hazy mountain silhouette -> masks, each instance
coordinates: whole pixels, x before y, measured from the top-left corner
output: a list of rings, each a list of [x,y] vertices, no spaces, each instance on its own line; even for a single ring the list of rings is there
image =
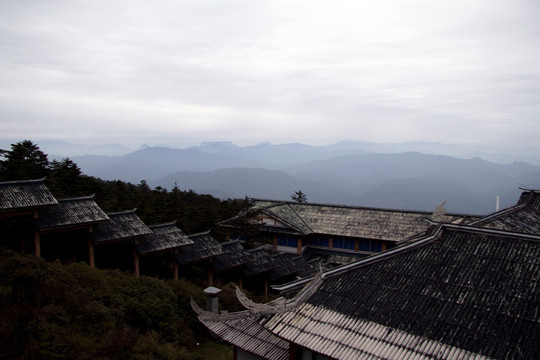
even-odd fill
[[[175,149],[160,147],[148,147],[123,156],[101,156],[89,155],[72,158],[86,174],[93,175],[106,180],[122,179],[121,180],[137,183],[142,180],[152,181],[163,177],[173,172],[181,170],[198,171],[208,171],[220,168],[226,163],[225,167],[241,165],[241,161],[229,156],[216,155],[203,152],[196,149]]]
[[[72,158],[86,174],[110,180],[119,179],[136,183],[145,179],[153,186],[162,186],[170,189],[176,182],[181,189],[191,189],[200,193],[207,193],[223,198],[255,197],[288,200],[294,191],[301,190],[308,196],[308,201],[352,205],[425,210],[432,210],[443,201],[447,201],[446,208],[450,211],[473,213],[487,213],[495,210],[495,199],[498,194],[501,198],[501,208],[515,204],[519,191],[518,187],[540,188],[540,167],[521,162],[498,164],[477,158],[465,159],[442,155],[431,155],[418,152],[388,153],[370,153],[362,148],[362,142],[344,142],[324,147],[317,147],[299,144],[272,145],[265,142],[256,146],[240,147],[227,142],[205,144],[187,149],[174,149],[163,147],[147,147],[123,156],[82,156]],[[453,147],[448,145],[422,143],[424,148],[443,149]]]
[[[223,198],[237,198],[252,197],[281,200],[290,200],[290,196],[296,191],[300,189],[305,193],[310,194],[307,201],[329,203],[350,203],[348,195],[340,192],[330,186],[316,181],[304,180],[293,177],[281,171],[251,168],[229,168],[206,172],[177,172],[149,184],[154,187],[159,186],[171,189],[175,184],[182,189],[191,189],[198,193],[211,195]]]

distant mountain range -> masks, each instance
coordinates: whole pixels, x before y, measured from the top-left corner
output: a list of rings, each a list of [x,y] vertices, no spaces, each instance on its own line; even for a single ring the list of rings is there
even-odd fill
[[[357,142],[343,142],[327,146],[312,146],[300,144],[275,145],[264,143],[254,146],[240,147],[228,142],[205,143],[197,147],[178,149],[166,147],[147,147],[119,156],[97,155],[75,156],[71,157],[81,168],[84,173],[107,180],[118,179],[135,183],[145,180],[153,187],[159,186],[170,189],[176,184],[182,190],[191,189],[199,193],[207,193],[220,198],[237,198],[252,197],[282,200],[289,200],[294,191],[300,190],[307,195],[308,201],[337,204],[418,210],[433,210],[445,200],[447,211],[477,214],[485,214],[495,210],[496,197],[500,195],[501,207],[514,205],[520,193],[519,187],[540,188],[540,167],[523,162],[504,164],[483,160],[479,158],[462,158],[445,155],[434,155],[438,151],[465,155],[468,149],[452,145],[424,143],[390,144],[376,144]]]

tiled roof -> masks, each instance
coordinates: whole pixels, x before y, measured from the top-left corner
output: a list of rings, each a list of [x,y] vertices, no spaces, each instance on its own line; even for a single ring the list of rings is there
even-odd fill
[[[396,242],[425,233],[431,225],[430,220],[448,223],[463,222],[479,218],[474,216],[458,214],[448,214],[444,212],[437,214],[437,219],[433,219],[434,214],[429,212],[384,209],[305,203],[272,201],[268,200],[255,200],[249,211],[250,215],[261,211],[277,219],[303,235],[314,234],[322,234],[383,240]],[[225,225],[231,224],[233,219],[221,223]]]
[[[209,232],[207,232],[189,235],[189,239],[193,240],[193,244],[181,247],[177,256],[178,262],[184,264],[194,262],[214,257],[223,253],[220,244],[212,237]]]
[[[518,205],[521,204],[525,203],[534,209],[535,211],[540,212],[540,190],[526,189],[522,189],[523,191],[518,201]]]
[[[234,240],[226,242],[220,244],[223,252],[223,254],[217,256],[212,263],[212,267],[217,271],[221,271],[238,266],[243,265],[250,261],[250,254],[244,248],[239,240]]]
[[[87,197],[60,200],[56,205],[47,207],[39,211],[39,218],[35,220],[36,227],[40,230],[44,230],[83,225],[89,225],[101,222],[110,219],[95,202],[93,196]]]
[[[359,319],[337,311],[304,303],[299,308],[274,317],[266,325],[270,330],[280,334],[284,339],[295,343],[312,351],[337,359],[370,359],[374,360],[397,359],[489,359],[483,356],[427,338],[412,335],[406,332],[382,325],[375,322]],[[309,324],[308,328],[305,324]]]
[[[152,233],[141,238],[136,246],[137,250],[140,254],[146,254],[158,252],[166,250],[175,249],[186,245],[193,244],[193,241],[186,236],[176,225],[176,220],[175,222],[151,226],[149,226],[152,232]]]
[[[255,249],[248,250],[249,256],[250,261],[242,267],[242,271],[244,276],[248,277],[270,271],[275,266],[271,256],[269,254],[264,248],[260,247]]]
[[[528,190],[524,190],[521,195],[518,203],[514,206],[495,213],[475,222],[471,223],[473,225],[502,230],[533,234],[540,234],[540,191]]]
[[[284,203],[277,203],[265,207],[261,210],[289,225],[294,229],[298,231],[302,234],[308,234],[317,232],[306,223],[305,219],[295,211],[296,204]]]
[[[296,259],[295,264],[297,271],[296,273],[298,277],[302,278],[314,276],[316,274],[320,271],[320,267],[321,265],[319,260],[316,260],[306,261],[304,257],[303,256],[301,257]]]
[[[433,236],[407,246],[398,248],[327,273],[321,285],[305,303],[290,311],[274,315],[265,326],[279,337],[333,358],[354,358],[371,356],[375,359],[409,358],[464,358],[479,354],[484,357],[504,359],[509,358],[534,359],[540,356],[540,283],[538,279],[540,272],[540,237],[464,226],[446,225]]]
[[[53,205],[57,204],[57,201],[47,188],[43,182],[45,179],[37,179],[39,180],[18,181],[0,182],[0,211],[9,211]]]
[[[92,240],[97,244],[113,241],[117,241],[130,239],[152,234],[152,230],[145,225],[142,221],[135,213],[135,209],[133,210],[108,214],[109,220],[96,225],[94,231],[91,235]]]
[[[271,280],[275,281],[289,276],[298,274],[300,270],[299,263],[301,263],[303,259],[302,255],[290,253],[280,253],[271,256],[274,266],[271,272],[270,277]]]
[[[289,359],[289,347],[287,342],[278,338],[273,335],[259,323],[261,317],[244,312],[238,316],[232,316],[225,320],[201,319],[201,322],[213,333],[220,338],[252,354],[263,358],[279,360],[285,360]]]

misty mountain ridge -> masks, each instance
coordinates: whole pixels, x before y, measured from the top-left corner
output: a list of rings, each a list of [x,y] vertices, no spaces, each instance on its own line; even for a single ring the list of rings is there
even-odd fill
[[[294,191],[303,190],[310,202],[386,208],[431,211],[445,200],[447,211],[477,214],[485,214],[495,211],[496,196],[500,196],[501,208],[514,205],[520,193],[519,187],[540,189],[540,167],[520,160],[528,159],[506,154],[490,154],[476,153],[470,148],[457,145],[425,142],[394,144],[381,144],[357,141],[343,141],[325,146],[315,146],[295,143],[274,145],[266,142],[250,146],[239,146],[229,142],[210,142],[184,148],[141,146],[135,150],[118,144],[88,146],[59,141],[46,141],[38,144],[43,151],[52,154],[51,158],[71,157],[85,174],[108,180],[120,180],[135,183],[145,180],[153,187],[160,186],[171,189],[176,183],[181,190],[191,189],[202,194],[207,193],[220,198],[241,198],[247,197],[289,200]],[[534,164],[540,164],[539,157],[532,157]],[[71,155],[94,151],[93,155]],[[8,149],[4,142],[3,148]]]
[[[402,149],[418,148],[426,151],[391,152],[392,144],[376,144],[352,141],[344,141],[326,146],[314,146],[296,143],[275,145],[268,143],[242,147],[229,142],[212,142],[182,149],[175,148],[142,146],[137,150],[120,156],[95,155],[75,156],[71,157],[85,174],[108,180],[118,179],[135,183],[145,180],[153,187],[161,186],[170,190],[176,183],[181,190],[191,189],[202,194],[207,193],[220,198],[241,198],[247,197],[289,200],[293,191],[302,190],[311,202],[387,208],[431,211],[445,200],[447,211],[477,214],[491,213],[495,210],[496,197],[500,196],[502,208],[515,204],[520,192],[519,187],[540,188],[540,167],[523,162],[504,164],[487,161],[477,157],[468,159],[445,155],[426,153],[438,150],[449,152],[464,152],[469,149],[454,145],[431,143],[405,143],[393,148]]]

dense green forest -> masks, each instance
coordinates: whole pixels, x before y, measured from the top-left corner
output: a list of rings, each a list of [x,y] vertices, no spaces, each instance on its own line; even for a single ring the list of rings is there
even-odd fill
[[[24,255],[0,245],[0,359],[232,359],[232,350],[228,345],[214,343],[209,333],[198,321],[188,302],[191,297],[204,307],[204,295],[201,284],[194,279],[164,280],[148,277],[135,278],[132,274],[119,271],[94,269],[83,263],[62,264],[58,261],[49,262],[31,255]],[[210,230],[217,240],[224,240],[215,224],[238,213],[246,204],[246,200],[223,200],[189,191],[181,191],[177,186],[170,191],[161,188],[151,189],[145,181],[135,184],[118,181],[107,181],[84,175],[75,163],[67,158],[60,161],[50,161],[37,145],[27,140],[12,145],[10,150],[0,150],[0,181],[25,180],[46,177],[45,184],[57,199],[95,195],[95,202],[106,212],[122,211],[137,208],[137,215],[148,225],[177,220],[178,227],[187,234]],[[226,284],[220,296],[221,306],[232,311],[241,309],[235,297],[233,284]]]

